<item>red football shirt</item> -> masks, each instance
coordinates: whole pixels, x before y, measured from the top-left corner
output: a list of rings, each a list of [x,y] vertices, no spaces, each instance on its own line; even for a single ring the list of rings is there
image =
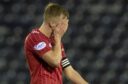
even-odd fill
[[[31,78],[30,83],[31,84],[62,84],[62,66],[60,62],[60,66],[57,68],[53,68],[48,65],[41,57],[39,54],[40,53],[42,53],[42,55],[52,49],[53,44],[54,46],[54,40],[53,42],[52,38],[49,38],[47,37],[37,29],[33,29],[32,32],[30,32],[27,36],[25,40],[24,48],[27,61],[29,68]],[[62,56],[65,57],[65,53],[62,45]]]

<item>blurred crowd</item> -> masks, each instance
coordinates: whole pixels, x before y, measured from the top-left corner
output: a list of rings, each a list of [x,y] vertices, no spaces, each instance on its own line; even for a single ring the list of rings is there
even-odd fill
[[[77,71],[81,73],[82,76],[92,84],[128,84],[128,0],[0,0],[0,57],[0,84],[29,84],[29,77],[28,66],[27,66],[24,54],[23,47],[25,37],[31,29],[40,27],[43,20],[43,13],[44,7],[47,3],[51,2],[55,2],[63,6],[68,9],[70,13],[69,28],[63,39],[67,55],[70,59],[71,63]],[[64,84],[71,84],[68,80],[64,78]]]

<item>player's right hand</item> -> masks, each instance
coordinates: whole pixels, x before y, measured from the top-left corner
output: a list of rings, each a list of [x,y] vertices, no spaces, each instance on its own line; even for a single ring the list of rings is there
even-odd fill
[[[65,24],[61,22],[55,27],[57,28],[54,28],[53,33],[53,34],[55,41],[57,40],[61,40],[61,39],[63,36],[65,32]]]

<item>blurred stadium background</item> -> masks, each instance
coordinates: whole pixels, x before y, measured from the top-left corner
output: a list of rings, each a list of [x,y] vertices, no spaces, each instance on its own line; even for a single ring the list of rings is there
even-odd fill
[[[39,27],[43,20],[42,15],[44,7],[49,1],[56,2],[62,5],[68,9],[70,13],[69,29],[64,38],[64,42],[67,55],[70,59],[71,63],[82,75],[85,78],[92,84],[128,84],[128,0],[0,0],[0,55],[0,84],[29,84],[29,74],[25,59],[24,57],[23,48],[24,39],[26,35],[32,28]],[[64,84],[70,84],[70,82],[66,79],[64,79]]]

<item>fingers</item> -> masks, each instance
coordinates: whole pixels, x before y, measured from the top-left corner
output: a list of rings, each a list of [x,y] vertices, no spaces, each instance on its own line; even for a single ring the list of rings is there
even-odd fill
[[[55,39],[57,38],[61,39],[63,36],[67,27],[67,24],[64,22],[60,22],[56,25],[57,26],[53,28],[53,35]]]
[[[54,32],[59,34],[63,33],[64,29],[64,25],[65,24],[61,23],[59,24],[58,24],[54,30]]]

